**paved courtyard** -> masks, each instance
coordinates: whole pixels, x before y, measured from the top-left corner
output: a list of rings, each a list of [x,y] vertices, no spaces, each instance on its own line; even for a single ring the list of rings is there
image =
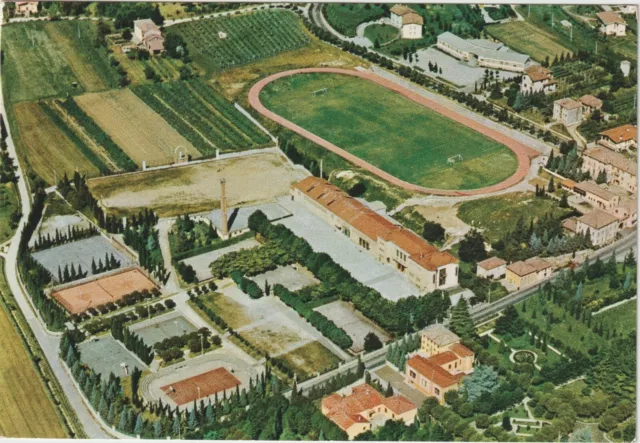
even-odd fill
[[[62,271],[68,264],[69,268],[73,264],[77,271],[79,265],[82,265],[82,271],[91,275],[91,268],[92,258],[98,264],[99,260],[105,263],[105,255],[111,257],[111,253],[120,263],[120,269],[134,263],[111,244],[107,239],[100,235],[97,235],[92,237],[76,241],[40,251],[33,254],[34,259],[43,266],[57,279],[59,267]]]
[[[262,274],[252,277],[251,280],[255,281],[260,288],[264,288],[267,281],[270,285],[280,284],[291,291],[296,291],[305,287],[321,283],[316,279],[310,271],[297,265],[288,265],[290,266],[279,267],[274,270],[268,271]]]
[[[255,239],[251,238],[224,248],[219,249],[184,260],[183,263],[190,265],[195,269],[198,282],[212,278],[212,272],[211,274],[210,264],[227,253],[243,249],[249,249],[259,245],[259,244]]]
[[[361,314],[361,313],[354,309],[352,305],[343,301],[337,301],[320,306],[314,310],[324,315],[335,323],[338,327],[343,328],[353,341],[353,345],[350,349],[354,352],[361,352],[364,348],[364,340],[366,335],[372,332],[376,334],[383,343],[387,341],[391,338],[386,332]]]
[[[420,295],[419,289],[409,281],[407,277],[396,270],[391,266],[379,262],[372,256],[363,251],[354,243],[345,240],[344,235],[335,230],[320,218],[308,211],[301,203],[292,201],[288,197],[280,199],[280,203],[295,216],[277,222],[292,230],[295,234],[306,239],[315,251],[328,253],[334,261],[349,271],[354,278],[364,284],[380,292],[382,296],[390,300],[394,301],[414,295]]]
[[[146,369],[146,365],[125,348],[123,344],[119,342],[111,336],[104,336],[92,340],[88,340],[82,343],[78,346],[82,357],[82,361],[97,373],[101,375],[105,378],[111,373],[121,377],[131,375],[132,371],[136,367],[142,370]]]
[[[71,215],[58,215],[50,217],[43,221],[38,230],[38,234],[33,236],[30,241],[30,247],[34,244],[39,234],[45,237],[48,235],[55,236],[57,230],[65,234],[70,227],[74,227],[84,229],[88,228],[90,225],[88,221],[78,215],[73,214]]]
[[[169,314],[163,315],[134,325],[129,329],[141,337],[147,345],[151,346],[167,338],[183,335],[198,330],[193,324],[179,313],[173,312]]]
[[[372,377],[382,381],[383,387],[386,387],[389,382],[397,393],[398,392],[406,397],[419,407],[421,406],[427,397],[415,388],[405,383],[403,375],[391,367],[386,364],[373,371]]]

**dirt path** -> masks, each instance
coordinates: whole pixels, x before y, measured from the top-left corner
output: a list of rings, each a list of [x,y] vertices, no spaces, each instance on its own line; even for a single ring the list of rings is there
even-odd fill
[[[480,195],[508,188],[520,182],[527,177],[532,158],[540,154],[531,148],[501,133],[403,87],[369,71],[359,71],[331,68],[307,68],[281,72],[267,77],[256,83],[249,92],[249,103],[257,111],[272,120],[325,148],[339,155],[352,163],[368,171],[393,184],[413,192],[449,196]],[[422,187],[402,180],[373,165],[267,109],[260,101],[260,93],[265,86],[278,79],[300,73],[328,73],[355,76],[378,84],[402,95],[408,99],[437,112],[445,117],[450,118],[506,146],[516,154],[518,161],[518,169],[512,176],[500,183],[482,188],[470,190],[448,190]]]

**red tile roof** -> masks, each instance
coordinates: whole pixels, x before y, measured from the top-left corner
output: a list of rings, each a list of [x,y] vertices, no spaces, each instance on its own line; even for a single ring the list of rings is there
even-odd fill
[[[408,254],[409,258],[422,267],[431,271],[448,264],[458,263],[458,259],[447,252],[442,252],[412,232],[394,224],[359,201],[349,196],[336,186],[323,179],[316,177],[308,177],[293,186],[347,223],[374,241],[381,239],[394,244]]]
[[[472,356],[475,354],[471,350],[462,344],[458,343],[456,343],[451,346],[451,351],[458,355],[460,357],[467,357]]]
[[[440,366],[445,365],[454,361],[458,360],[459,357],[453,352],[449,351],[445,351],[430,357],[428,359],[431,363],[436,364]]]
[[[477,263],[477,266],[483,269],[487,270],[491,270],[506,264],[505,260],[498,257],[491,257],[489,258]]]
[[[533,82],[540,81],[547,79],[551,79],[552,75],[550,70],[539,65],[533,65],[526,69],[525,68],[525,73],[530,77]]]
[[[595,109],[601,109],[601,108],[603,104],[602,100],[601,100],[596,97],[592,95],[585,95],[578,99],[582,104]]]
[[[626,25],[626,23],[622,17],[618,14],[614,12],[610,11],[603,11],[605,12],[600,12],[596,14],[599,20],[605,25],[617,23]]]
[[[451,374],[440,366],[425,358],[420,355],[415,355],[408,360],[406,364],[415,370],[423,376],[440,387],[443,388],[456,384],[460,378]]]
[[[600,133],[601,136],[609,138],[612,142],[617,143],[625,142],[631,140],[635,140],[637,143],[637,127],[630,124],[625,125],[607,130]]]
[[[582,155],[591,158],[602,164],[608,165],[633,175],[637,175],[637,163],[616,152],[604,147],[587,148]]]

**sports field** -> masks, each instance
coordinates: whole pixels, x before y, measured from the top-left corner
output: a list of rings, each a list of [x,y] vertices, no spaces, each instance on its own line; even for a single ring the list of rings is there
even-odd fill
[[[275,113],[400,179],[420,186],[443,189],[474,189],[496,184],[510,177],[517,170],[517,158],[510,149],[442,115],[372,82],[355,77],[326,73],[304,73],[281,78],[267,84],[260,95],[260,99],[267,108]],[[449,164],[448,159],[459,154],[456,163]],[[312,94],[325,88],[327,93]]]
[[[501,41],[515,51],[527,54],[537,61],[544,61],[547,56],[552,60],[558,55],[571,53],[572,51],[561,44],[558,37],[526,21],[515,21],[503,24],[493,25],[486,28],[487,33],[491,36]]]
[[[198,150],[175,130],[160,116],[150,108],[129,89],[124,89],[98,93],[86,94],[75,98],[78,104],[113,140],[131,159],[139,165],[145,160],[148,166],[173,163],[175,158],[175,149],[179,146],[183,147],[194,158],[200,157]]]
[[[231,394],[231,390],[242,383],[237,378],[224,368],[221,367],[169,385],[161,387],[162,391],[178,405],[182,405],[193,402],[195,400],[224,391]]]
[[[32,358],[27,352],[20,336],[13,325],[4,304],[0,308],[0,328],[2,356],[0,360],[0,405],[0,437],[29,438],[67,438],[66,434],[54,407],[33,364]],[[4,279],[4,261],[0,259],[0,292],[6,296],[9,290]]]

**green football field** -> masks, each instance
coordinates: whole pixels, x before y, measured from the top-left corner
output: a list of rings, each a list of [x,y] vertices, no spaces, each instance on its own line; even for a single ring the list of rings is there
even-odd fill
[[[314,73],[290,76],[274,81],[263,89],[260,98],[264,105],[274,112],[393,175],[405,181],[424,186],[445,189],[473,189],[487,186],[503,181],[517,170],[517,159],[510,149],[470,129],[383,87],[359,78],[336,74]],[[449,165],[447,159],[459,155],[463,160]],[[327,93],[313,95],[313,92],[327,87]]]

